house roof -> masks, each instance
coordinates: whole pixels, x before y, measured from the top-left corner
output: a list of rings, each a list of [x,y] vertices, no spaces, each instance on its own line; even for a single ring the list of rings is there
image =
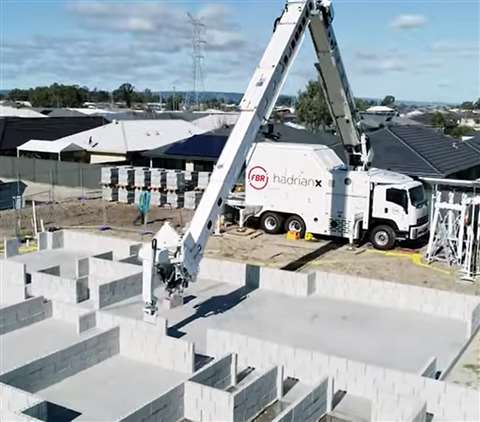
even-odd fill
[[[392,126],[369,134],[374,153],[373,166],[414,176],[433,177],[446,177],[471,168],[480,165],[480,152],[466,143],[444,135],[434,130],[420,126]]]
[[[0,150],[14,150],[19,146],[32,139],[39,139],[51,141],[76,133],[101,126],[106,122],[102,117],[64,117],[34,118],[4,117],[6,118],[0,118]]]
[[[36,111],[29,108],[23,107],[15,107],[7,105],[0,105],[0,117],[17,117],[40,118],[45,118],[46,116]]]
[[[115,121],[106,125],[61,138],[52,142],[59,145],[58,150],[66,145],[74,144],[89,152],[108,153],[125,154],[129,152],[142,151],[149,150],[153,148],[164,146],[189,137],[195,134],[202,133],[200,129],[188,122],[180,120],[130,120],[128,121]]]
[[[480,165],[480,139],[462,142],[431,129],[418,125],[403,125],[401,126],[392,126],[369,133],[371,143],[374,153],[373,166],[379,168],[417,177],[447,177],[460,172]],[[165,148],[156,149],[143,154],[150,158],[165,157],[214,161],[218,158],[227,140],[231,128],[220,131],[209,132],[199,136],[194,136]],[[315,133],[285,125],[275,125],[272,127],[264,127],[257,137],[256,142],[265,141],[314,144],[320,144],[328,146],[346,163],[346,159],[344,147],[336,136],[326,133]]]
[[[53,141],[35,140],[31,140],[16,148],[20,151],[32,151],[46,153],[51,153],[58,154],[63,152],[81,151],[85,149],[80,146],[73,143],[62,141]]]

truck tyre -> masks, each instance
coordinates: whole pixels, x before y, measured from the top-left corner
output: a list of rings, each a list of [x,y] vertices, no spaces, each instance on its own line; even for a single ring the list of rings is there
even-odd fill
[[[279,214],[272,212],[267,212],[262,215],[260,223],[261,228],[268,234],[278,234],[282,231],[283,227],[284,217]]]
[[[291,231],[298,232],[300,233],[300,237],[302,240],[305,236],[306,232],[306,226],[302,218],[296,215],[292,215],[286,220],[285,225],[285,231]]]
[[[373,245],[375,249],[382,250],[391,250],[395,246],[396,238],[395,232],[390,226],[386,225],[381,225],[374,228],[371,232],[370,236],[370,240]]]

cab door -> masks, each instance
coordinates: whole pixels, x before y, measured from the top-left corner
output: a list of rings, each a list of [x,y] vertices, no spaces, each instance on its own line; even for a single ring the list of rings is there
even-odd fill
[[[376,186],[375,188],[373,213],[373,217],[393,221],[397,226],[399,230],[404,232],[409,230],[408,212],[409,208],[409,200],[407,190],[392,186]]]

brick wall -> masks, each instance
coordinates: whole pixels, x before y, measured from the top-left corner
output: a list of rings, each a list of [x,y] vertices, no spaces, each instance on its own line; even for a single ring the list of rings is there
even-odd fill
[[[20,302],[26,299],[26,265],[22,263],[10,260],[0,259],[0,304],[12,304]]]
[[[157,325],[153,325],[140,320],[136,320],[111,314],[100,310],[96,315],[98,327],[107,328],[120,326],[120,353],[129,358],[160,366],[171,370],[189,374],[193,373],[194,365],[194,344],[186,341],[167,336],[166,333],[166,320],[159,317]]]
[[[329,378],[325,378],[310,391],[295,402],[273,420],[273,422],[316,422],[320,420],[322,416],[331,410],[331,388]]]
[[[5,373],[0,376],[0,381],[26,391],[34,393],[51,385],[60,382],[64,379],[107,359],[114,355],[119,353],[119,328],[114,328],[84,339],[68,347],[49,354]]]
[[[458,385],[420,376],[415,374],[380,367],[317,352],[278,344],[243,335],[220,330],[211,329],[207,330],[207,353],[211,356],[221,356],[225,350],[238,354],[238,365],[243,366],[252,366],[258,368],[266,368],[272,365],[283,365],[287,376],[297,378],[307,383],[314,383],[319,378],[326,375],[333,377],[336,389],[346,391],[352,394],[372,399],[382,393],[416,398],[427,403],[428,412],[435,414],[440,420],[471,421],[480,421],[480,411],[478,391]]]
[[[51,302],[46,302],[43,297],[35,297],[16,304],[0,308],[0,335],[21,328],[49,317],[52,315],[52,306]]]
[[[190,381],[219,389],[227,389],[232,383],[232,366],[233,358],[231,354],[214,361],[202,368],[190,378]]]

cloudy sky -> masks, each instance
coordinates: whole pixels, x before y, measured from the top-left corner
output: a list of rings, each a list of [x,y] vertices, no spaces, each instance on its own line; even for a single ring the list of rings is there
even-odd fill
[[[155,0],[133,1],[111,0],[0,0],[0,88],[29,87],[56,82],[81,84],[102,89],[114,89],[123,82],[131,82],[138,89],[171,90],[174,85],[177,90],[188,90],[192,87],[191,38],[192,31],[187,18],[187,11],[205,23],[205,89],[215,91],[243,91],[270,37],[275,19],[282,11],[284,0]],[[459,102],[480,97],[480,0],[335,0],[335,29],[354,94],[365,97],[381,97],[390,93],[403,100]],[[315,76],[313,50],[307,37],[285,88],[285,94],[294,94]]]

